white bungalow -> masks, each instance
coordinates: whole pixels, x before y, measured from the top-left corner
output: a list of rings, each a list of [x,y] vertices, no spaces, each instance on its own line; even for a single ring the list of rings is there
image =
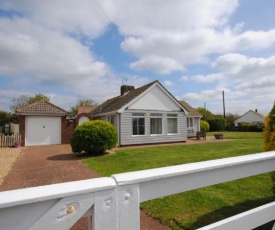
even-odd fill
[[[187,139],[187,122],[188,110],[163,86],[157,81],[155,81],[136,89],[134,86],[125,85],[121,86],[121,95],[104,102],[91,112],[93,119],[98,119],[110,121],[117,129],[119,137],[118,145],[121,146],[130,145],[147,144],[176,142],[185,142]]]
[[[264,122],[264,116],[262,114],[258,113],[257,108],[255,111],[251,110],[250,110],[241,116],[236,120],[235,121],[235,126],[239,126],[243,123],[253,123]]]

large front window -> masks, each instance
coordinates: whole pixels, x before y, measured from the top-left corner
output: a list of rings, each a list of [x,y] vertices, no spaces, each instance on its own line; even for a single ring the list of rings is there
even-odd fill
[[[167,133],[170,134],[174,134],[178,133],[178,121],[176,113],[175,115],[173,114],[169,114],[171,115],[167,115]]]
[[[132,134],[135,135],[145,135],[145,121],[144,114],[132,114]]]
[[[162,134],[162,118],[161,114],[151,114],[150,117],[150,134]]]

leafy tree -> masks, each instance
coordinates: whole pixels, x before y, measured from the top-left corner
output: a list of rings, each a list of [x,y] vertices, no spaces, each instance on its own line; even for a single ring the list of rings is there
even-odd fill
[[[78,107],[81,106],[96,106],[99,104],[95,101],[90,99],[86,100],[79,100],[77,104],[74,106],[70,107],[70,110],[69,111],[71,116],[76,116],[78,113]]]
[[[213,119],[214,117],[213,113],[210,111],[202,107],[198,107],[197,110],[203,117],[202,116],[201,120],[206,120]],[[205,117],[206,114],[206,119]]]
[[[11,113],[1,110],[0,111],[0,127],[4,126],[5,124],[10,122],[11,114]]]
[[[41,100],[43,99],[47,101],[50,101],[50,97],[44,95],[40,93],[39,93],[34,96],[22,95],[21,96],[17,98],[13,98],[11,101],[13,105],[10,108],[12,112],[14,112],[18,109],[24,107]]]
[[[274,101],[273,107],[269,113],[265,118],[265,124],[263,133],[264,141],[264,150],[267,151],[271,151],[275,150],[275,103]],[[275,194],[275,172],[271,172],[270,174],[271,176],[274,196]]]

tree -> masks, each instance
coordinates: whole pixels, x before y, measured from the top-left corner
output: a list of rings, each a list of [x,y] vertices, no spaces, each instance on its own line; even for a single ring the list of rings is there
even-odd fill
[[[70,116],[76,116],[78,113],[78,107],[81,106],[96,106],[99,104],[96,101],[89,99],[85,100],[79,100],[77,104],[74,106],[70,107],[69,114],[70,112]]]
[[[1,127],[10,122],[11,114],[8,112],[1,110],[0,111],[0,127]]]
[[[22,108],[36,102],[41,100],[44,99],[46,101],[50,101],[50,97],[44,95],[40,93],[36,94],[34,95],[36,96],[21,95],[21,96],[17,98],[13,98],[11,101],[13,104],[14,105],[10,106],[11,111],[14,112],[18,109]]]
[[[200,123],[201,131],[206,132],[208,132],[210,127],[208,122],[203,120],[200,120]]]
[[[267,151],[271,151],[275,150],[275,103],[274,101],[273,107],[269,113],[265,118],[265,124],[263,133],[264,141],[264,150]],[[275,171],[274,171],[270,173],[272,181],[273,191],[274,196],[275,194]]]
[[[214,117],[214,116],[211,111],[208,110],[202,107],[198,107],[197,110],[203,117],[200,119],[205,120],[213,119]],[[206,114],[206,119],[205,117]]]

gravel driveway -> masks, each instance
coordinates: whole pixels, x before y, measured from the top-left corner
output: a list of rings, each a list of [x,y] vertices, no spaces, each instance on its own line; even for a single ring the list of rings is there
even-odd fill
[[[7,175],[15,162],[19,156],[22,150],[22,148],[0,148],[0,186],[1,186],[4,180],[4,179]]]

